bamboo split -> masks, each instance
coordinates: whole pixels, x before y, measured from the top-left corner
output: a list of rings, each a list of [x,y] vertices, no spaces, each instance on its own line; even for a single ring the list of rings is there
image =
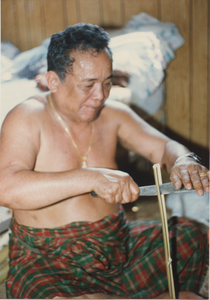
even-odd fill
[[[160,212],[161,218],[162,227],[163,235],[164,247],[165,257],[166,269],[168,284],[169,293],[170,299],[176,299],[174,281],[172,267],[172,260],[170,254],[170,248],[169,239],[168,226],[165,201],[165,196],[162,194],[160,194],[159,184],[160,185],[162,184],[162,180],[160,164],[155,164],[154,166],[153,164],[153,169],[156,187],[157,189],[157,194]]]

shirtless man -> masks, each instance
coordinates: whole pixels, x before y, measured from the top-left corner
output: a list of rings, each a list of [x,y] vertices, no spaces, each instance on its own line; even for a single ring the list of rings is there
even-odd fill
[[[147,124],[128,107],[116,102],[105,102],[109,94],[112,76],[112,56],[108,44],[108,35],[98,26],[78,24],[52,36],[48,52],[48,66],[47,81],[50,92],[38,97],[33,97],[15,107],[7,116],[2,127],[0,145],[0,205],[13,209],[14,215],[11,226],[10,247],[10,270],[7,281],[7,298],[74,298],[78,295],[82,298],[98,298],[121,297],[140,298],[167,297],[167,284],[164,266],[163,248],[156,245],[156,240],[150,241],[147,253],[145,236],[152,237],[153,225],[143,227],[147,233],[137,232],[137,224],[131,233],[124,215],[121,204],[135,201],[139,194],[138,186],[127,173],[117,171],[117,165],[115,161],[116,148],[118,139],[124,147],[148,159],[153,163],[160,163],[171,175],[171,181],[178,190],[183,183],[188,190],[194,186],[198,195],[209,192],[209,171],[189,155],[190,151],[178,143],[170,139]],[[180,264],[184,270],[178,271],[181,278],[186,280],[181,285],[182,290],[193,290],[187,295],[180,291],[180,298],[199,297],[192,291],[196,291],[205,259],[204,242],[194,228],[192,238],[187,230],[188,243],[180,239],[180,246],[189,245],[182,253],[188,253],[186,258],[181,252]],[[160,273],[146,276],[144,262],[138,260],[141,254],[135,255],[144,248],[141,260],[152,252],[153,260],[160,262],[158,266],[151,262],[153,268],[160,268]],[[195,257],[195,253],[200,253],[197,262],[189,263],[189,257]],[[90,195],[91,190],[98,194],[97,199]],[[154,278],[160,279],[155,287]],[[139,244],[142,239],[143,234],[143,246]],[[154,227],[160,233],[160,228]],[[183,227],[180,232],[185,232]],[[160,260],[163,265],[161,270]]]

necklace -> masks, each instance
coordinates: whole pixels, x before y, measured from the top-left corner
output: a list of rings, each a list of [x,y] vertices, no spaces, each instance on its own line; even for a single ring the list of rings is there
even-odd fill
[[[91,121],[91,135],[89,145],[86,153],[83,156],[79,149],[74,140],[68,128],[65,124],[63,120],[56,110],[52,102],[51,95],[50,93],[49,97],[49,100],[51,107],[55,113],[58,119],[62,125],[64,129],[69,136],[74,147],[76,149],[82,160],[82,168],[86,168],[87,166],[87,162],[86,164],[87,157],[90,151],[91,150],[93,137],[94,127],[93,123]]]

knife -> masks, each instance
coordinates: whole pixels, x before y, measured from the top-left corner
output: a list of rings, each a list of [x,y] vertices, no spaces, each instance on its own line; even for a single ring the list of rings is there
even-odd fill
[[[173,186],[172,182],[167,182],[169,183],[166,183],[159,185],[160,193],[163,194],[168,195],[166,194],[176,193],[191,192],[195,192],[195,189],[193,188],[189,190],[187,189],[183,186],[179,189],[178,190]],[[149,186],[140,186],[139,188],[140,192],[139,196],[156,196],[157,194],[157,190],[156,185],[151,185]],[[94,197],[98,197],[98,195],[93,191],[92,190],[91,195]]]

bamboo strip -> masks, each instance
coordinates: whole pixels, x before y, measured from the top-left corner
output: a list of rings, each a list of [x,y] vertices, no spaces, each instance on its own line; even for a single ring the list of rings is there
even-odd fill
[[[166,269],[168,284],[169,293],[170,299],[176,299],[174,281],[172,267],[172,260],[170,254],[170,247],[169,240],[168,227],[166,211],[165,199],[164,195],[160,193],[159,185],[162,184],[162,178],[161,173],[160,164],[154,164],[153,167],[154,176],[157,190],[157,193],[159,206],[161,218],[163,235],[164,246],[165,256]]]

